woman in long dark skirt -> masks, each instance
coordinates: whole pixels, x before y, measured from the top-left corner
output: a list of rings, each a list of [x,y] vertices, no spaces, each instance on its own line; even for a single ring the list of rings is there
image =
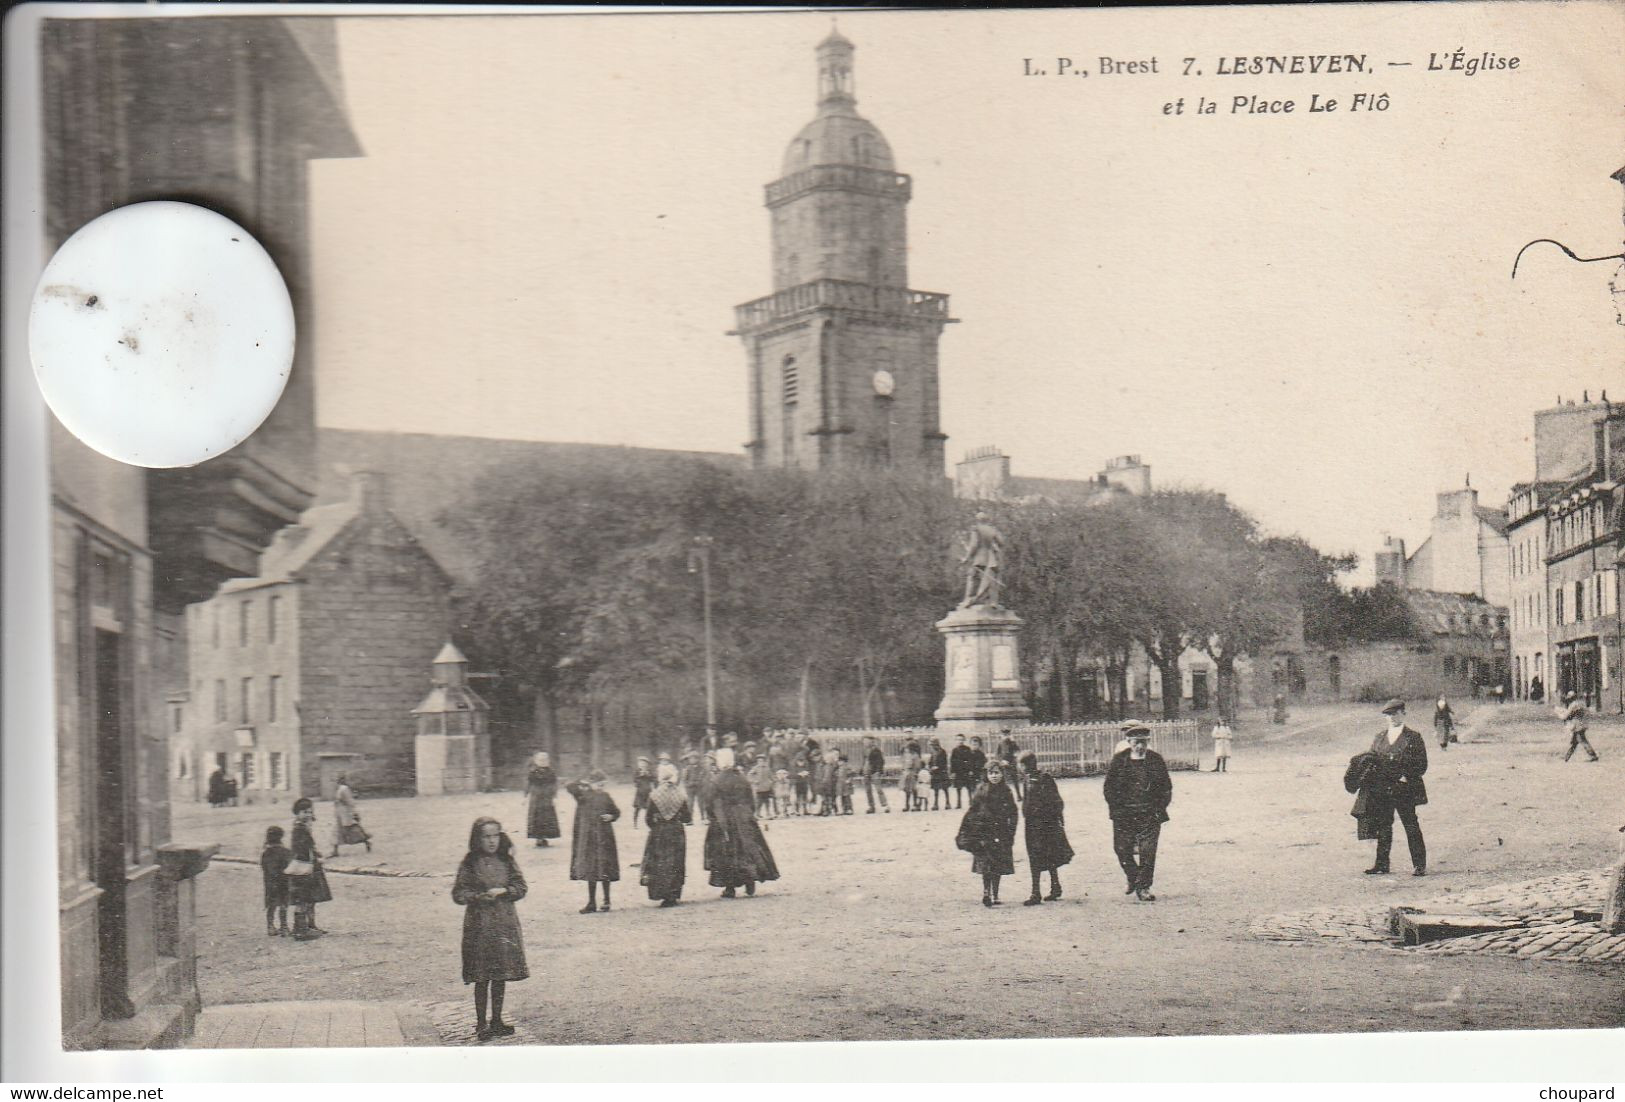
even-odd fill
[[[749,783],[736,766],[732,751],[725,749],[717,752],[718,773],[708,796],[709,825],[704,847],[704,866],[710,873],[710,885],[723,888],[722,898],[736,898],[736,888],[743,886],[747,896],[754,896],[757,883],[779,879],[779,872],[754,814],[754,798]]]
[[[294,940],[311,941],[326,934],[315,925],[315,908],[318,903],[329,901],[333,898],[323,870],[311,825],[315,818],[313,803],[308,797],[301,797],[293,803],[294,824],[290,836],[291,860],[286,873],[289,884],[289,901],[294,909]]]
[[[578,800],[572,836],[571,879],[588,882],[588,902],[579,913],[586,914],[611,910],[610,884],[619,879],[618,853],[612,825],[620,816],[620,809],[604,789],[607,779],[604,772],[594,769],[586,780],[574,782],[565,789]],[[596,893],[601,884],[604,900],[601,909],[596,903]]]
[[[511,1035],[516,1031],[502,1019],[506,982],[525,980],[529,976],[520,927],[514,905],[529,889],[512,855],[512,844],[496,819],[483,817],[476,819],[470,833],[468,852],[459,866],[452,891],[454,902],[466,908],[461,944],[463,981],[474,985],[478,1040]]]
[[[1000,904],[999,893],[1001,876],[1014,874],[1013,849],[1018,812],[1013,792],[1005,782],[1002,763],[995,759],[986,763],[984,777],[973,792],[970,806],[967,810],[965,822],[975,824],[972,871],[983,878],[983,905],[990,907]]]
[[[1026,795],[1023,807],[1025,841],[1032,880],[1032,893],[1023,905],[1038,905],[1046,899],[1053,901],[1060,899],[1062,894],[1057,868],[1070,862],[1074,854],[1065,833],[1063,805],[1054,777],[1039,770],[1037,756],[1030,751],[1021,755],[1020,763],[1026,774]],[[1040,873],[1047,870],[1050,875],[1050,893],[1042,898],[1040,894]]]
[[[662,907],[676,906],[679,901],[686,876],[686,826],[691,820],[690,800],[680,783],[678,769],[671,762],[662,762],[657,770],[658,786],[650,793],[646,810],[646,820],[649,831],[641,865],[640,882],[647,888],[650,900],[659,900]]]
[[[550,758],[548,752],[538,752],[532,757],[527,776],[527,795],[528,799],[527,834],[540,847],[548,846],[550,839],[562,837],[555,805],[559,779],[550,765]]]

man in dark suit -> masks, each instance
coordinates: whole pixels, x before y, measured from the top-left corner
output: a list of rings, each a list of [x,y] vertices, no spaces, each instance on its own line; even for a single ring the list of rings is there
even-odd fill
[[[1113,825],[1113,844],[1116,855],[1127,878],[1126,894],[1134,894],[1139,901],[1154,902],[1156,897],[1151,892],[1161,825],[1169,820],[1167,809],[1172,797],[1171,781],[1164,759],[1149,748],[1150,732],[1148,726],[1130,721],[1123,725],[1122,733],[1130,747],[1113,755],[1104,784],[1104,795]]]
[[[1426,874],[1426,847],[1415,809],[1428,802],[1423,777],[1429,765],[1425,743],[1419,733],[1405,724],[1405,703],[1394,698],[1381,709],[1388,720],[1387,728],[1376,735],[1369,752],[1374,761],[1365,774],[1352,814],[1359,819],[1359,838],[1377,840],[1376,863],[1364,872],[1368,875],[1387,874],[1390,870],[1390,856],[1393,838],[1393,820],[1396,813],[1404,827],[1415,876]]]
[[[966,741],[966,736],[961,734],[949,756],[949,772],[956,798],[956,807],[962,807],[965,790],[974,790],[978,771],[974,763],[973,752]]]

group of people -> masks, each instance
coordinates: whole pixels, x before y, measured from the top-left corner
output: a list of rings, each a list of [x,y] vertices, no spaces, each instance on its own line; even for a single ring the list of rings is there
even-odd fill
[[[686,829],[698,817],[708,824],[703,861],[711,885],[722,889],[722,898],[735,898],[742,887],[748,897],[755,894],[757,884],[777,879],[779,873],[757,819],[757,801],[744,765],[732,747],[721,747],[711,755],[715,767],[697,793],[684,786],[682,771],[664,754],[645,784],[644,758],[634,788],[634,825],[641,814],[648,832],[638,879],[652,900],[667,908],[679,904],[686,879]],[[611,910],[611,885],[621,878],[613,824],[621,818],[621,810],[606,790],[607,776],[598,769],[564,788],[577,801],[571,843],[570,879],[587,882],[589,896],[581,914]],[[547,752],[533,756],[527,776],[527,835],[540,847],[561,836],[555,803],[559,782]]]
[[[1014,847],[1018,820],[1022,826],[1031,880],[1031,892],[1023,905],[1032,906],[1062,898],[1059,870],[1075,856],[1064,829],[1064,805],[1054,778],[1040,769],[1037,755],[1029,751],[1020,755],[1018,771],[1009,769],[1002,757],[987,762],[956,835],[956,846],[973,854],[972,872],[981,877],[983,906],[999,906],[1002,876],[1014,874]],[[1127,747],[1116,752],[1108,767],[1103,790],[1113,828],[1113,849],[1127,881],[1125,893],[1147,903],[1156,901],[1152,889],[1161,825],[1168,821],[1173,785],[1164,759],[1149,747],[1151,732],[1146,725],[1130,721],[1121,728]],[[1042,876],[1049,875],[1049,893],[1042,894]]]
[[[266,829],[260,860],[267,936],[291,936],[294,940],[307,941],[322,937],[326,932],[315,925],[315,906],[332,899],[312,826],[316,818],[312,800],[302,796],[292,804],[293,823],[290,836],[278,825]],[[338,857],[340,845],[364,845],[369,853],[372,848],[372,837],[362,826],[353,791],[345,774],[337,777],[334,797],[335,827],[331,856]],[[288,922],[290,906],[293,910],[294,921],[291,931]]]
[[[658,770],[669,764],[677,771],[679,787],[688,795],[690,822],[708,822],[709,792],[723,770],[717,759],[723,749],[731,752],[749,787],[756,818],[854,815],[856,787],[861,784],[868,814],[891,813],[891,800],[886,792],[887,758],[876,737],[865,736],[855,764],[844,749],[822,746],[811,735],[776,731],[765,729],[761,741],[740,741],[733,732],[683,749],[676,760],[664,751],[655,759],[638,757],[634,774],[633,827],[641,818],[651,827],[650,801],[659,784]],[[922,742],[908,732],[904,742],[898,788],[902,812],[964,809],[966,797],[981,783],[990,760],[980,737],[959,736],[950,752],[936,736]],[[526,785],[532,807],[529,836],[542,846],[559,837],[557,818],[550,809],[559,784],[541,753],[533,759]],[[1014,777],[1018,800],[1025,791],[1025,781],[1016,770],[1019,747],[1006,727],[995,751],[1007,778]]]

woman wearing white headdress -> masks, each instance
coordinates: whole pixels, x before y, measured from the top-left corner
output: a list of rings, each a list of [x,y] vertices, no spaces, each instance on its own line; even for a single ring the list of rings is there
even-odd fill
[[[691,822],[690,800],[679,780],[679,771],[670,761],[662,761],[657,770],[657,785],[650,794],[647,809],[647,825],[649,832],[641,864],[640,883],[646,887],[651,900],[659,900],[662,907],[673,907],[679,902],[686,873],[686,825]]]
[[[736,898],[736,888],[743,886],[747,896],[754,895],[757,882],[779,879],[779,872],[755,816],[753,795],[749,783],[736,766],[733,751],[725,748],[716,752],[718,772],[707,799],[709,825],[704,848],[704,865],[710,872],[710,885],[724,889],[723,898]]]

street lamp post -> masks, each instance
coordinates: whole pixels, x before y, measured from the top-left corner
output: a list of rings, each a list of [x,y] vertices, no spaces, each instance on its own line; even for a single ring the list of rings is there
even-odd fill
[[[714,656],[711,611],[711,590],[709,562],[713,538],[707,534],[693,537],[693,545],[689,551],[688,568],[690,573],[699,573],[701,577],[704,640],[706,704],[706,727],[708,735],[715,736],[717,730]]]

